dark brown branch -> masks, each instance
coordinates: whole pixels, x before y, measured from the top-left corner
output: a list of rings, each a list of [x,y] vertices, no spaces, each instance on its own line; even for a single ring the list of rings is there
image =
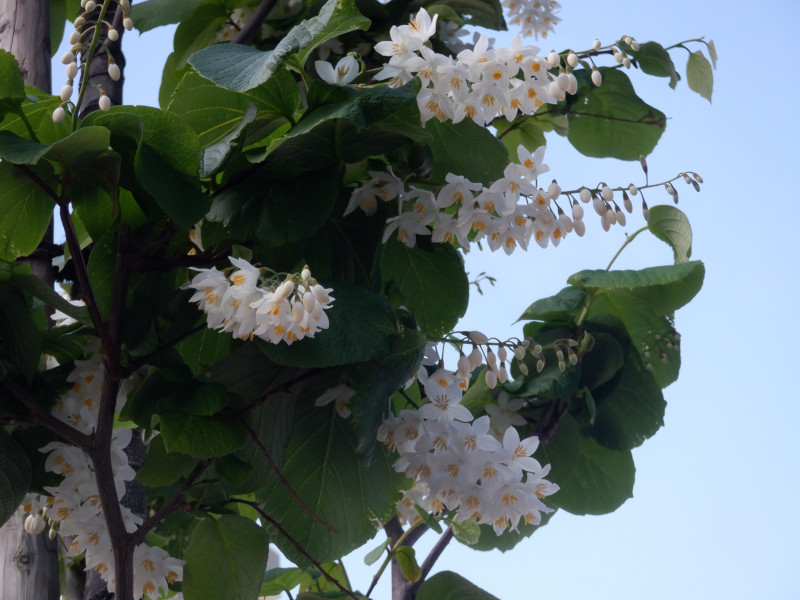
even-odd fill
[[[443,534],[436,543],[428,555],[420,566],[421,576],[416,582],[411,583],[406,592],[407,596],[412,599],[415,598],[418,588],[422,584],[436,562],[446,547],[453,538],[454,533],[451,525]]]
[[[231,41],[231,43],[238,44],[248,44],[255,37],[264,21],[276,4],[278,0],[262,0],[251,18],[239,32]]]
[[[240,503],[248,505],[255,509],[259,514],[261,518],[268,522],[279,531],[279,533],[292,543],[298,551],[301,554],[319,570],[327,580],[333,584],[347,595],[355,600],[360,600],[353,592],[345,587],[336,579],[327,572],[322,565],[307,552],[298,541],[293,538],[277,521],[264,512],[258,503],[241,499],[230,499],[226,503]]]

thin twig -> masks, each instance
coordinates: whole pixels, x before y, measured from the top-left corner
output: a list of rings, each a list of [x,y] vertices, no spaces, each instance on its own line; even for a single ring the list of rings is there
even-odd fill
[[[239,32],[230,42],[234,44],[245,44],[249,43],[259,30],[264,21],[276,4],[278,0],[262,0],[251,18]]]
[[[452,526],[449,526],[448,528],[435,544],[431,551],[420,566],[420,578],[409,586],[407,593],[413,597],[419,587],[423,582],[442,553],[454,536]]]
[[[202,460],[184,480],[181,484],[178,490],[167,503],[163,505],[160,509],[140,525],[133,533],[129,534],[131,543],[135,545],[144,541],[146,534],[159,525],[159,523],[171,513],[175,511],[182,502],[184,491],[194,483],[205,471],[212,464],[212,460]]]
[[[252,507],[259,513],[260,517],[271,524],[288,540],[294,545],[296,549],[318,569],[328,581],[332,583],[343,592],[355,600],[361,600],[350,590],[345,587],[336,579],[327,572],[322,565],[307,552],[298,541],[293,538],[277,521],[264,512],[264,511],[257,502],[249,501],[241,499],[229,499],[226,503],[241,503]]]

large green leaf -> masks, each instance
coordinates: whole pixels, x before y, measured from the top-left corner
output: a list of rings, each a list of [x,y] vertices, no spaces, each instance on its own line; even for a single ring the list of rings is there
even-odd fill
[[[244,143],[252,143],[264,137],[278,125],[292,118],[300,103],[297,83],[287,71],[281,70],[265,84],[241,93],[222,88],[193,71],[186,73],[173,93],[168,110],[183,117],[197,134],[201,147],[207,147],[212,143],[222,139],[238,126],[244,117],[248,106],[253,105],[257,110],[256,122],[248,128]]]
[[[451,331],[466,311],[469,299],[469,283],[461,256],[450,245],[434,245],[430,251],[417,246],[410,248],[393,238],[381,247],[381,276],[384,289],[396,288],[400,294],[396,304],[406,306],[414,315],[420,328],[430,337],[439,337]]]
[[[145,461],[137,471],[136,476],[137,481],[149,487],[161,487],[170,485],[188,474],[198,462],[195,458],[176,452],[168,452],[165,446],[164,437],[159,435],[154,438],[149,444]]]
[[[331,410],[321,410],[308,403],[299,413],[289,444],[282,474],[292,488],[293,494],[278,480],[258,493],[259,500],[272,518],[309,554],[319,561],[336,559],[369,540],[375,534],[375,521],[384,522],[394,515],[396,502],[406,479],[392,468],[392,460],[381,447],[376,450],[374,460],[367,466],[360,462],[356,452],[357,436],[350,423],[340,418]],[[289,559],[300,566],[309,566],[308,558],[299,553],[294,544],[276,531],[274,540]],[[312,516],[311,512],[337,531],[331,531]],[[307,505],[299,504],[297,496]]]
[[[690,88],[711,102],[713,89],[713,74],[712,65],[699,49],[689,55],[687,66],[687,82]]]
[[[661,390],[652,373],[645,369],[638,355],[632,350],[627,357],[620,375],[611,382],[592,392],[596,405],[596,412],[594,424],[588,431],[601,445],[618,450],[627,450],[637,447],[654,434],[664,425],[663,418],[666,405]]]
[[[201,75],[213,81],[221,87],[240,92],[249,90],[265,82],[276,72],[281,69],[290,56],[296,53],[299,64],[303,65],[310,54],[318,45],[331,38],[356,29],[366,29],[371,22],[362,16],[356,7],[354,0],[328,0],[318,15],[295,26],[278,44],[273,50],[263,52],[250,47],[236,44],[220,44],[204,48],[190,57],[189,62]]]
[[[545,321],[573,321],[577,319],[582,309],[586,299],[586,293],[572,286],[564,288],[555,295],[536,301],[529,306],[519,318],[518,321],[528,320]]]
[[[670,80],[669,84],[671,88],[675,88],[680,77],[668,52],[662,45],[652,41],[641,43],[638,50],[630,50],[630,54],[635,58],[642,71],[650,75],[661,77],[668,77]]]
[[[702,286],[705,271],[702,261],[692,261],[672,265],[652,267],[639,270],[584,270],[569,277],[569,283],[580,288],[591,290],[609,290],[622,289],[630,291],[640,298],[647,301],[659,315],[671,313],[688,303],[699,291]]]
[[[480,182],[487,186],[503,176],[503,173],[509,162],[508,152],[501,142],[485,128],[476,125],[470,118],[455,124],[450,121],[441,123],[437,120],[428,121],[424,130],[432,136],[430,144],[435,166],[430,178],[434,182],[444,182],[447,173],[454,173],[465,177],[474,182]],[[480,160],[476,160],[476,156],[480,156]]]
[[[70,132],[69,118],[60,123],[54,123],[52,117],[53,111],[61,104],[60,97],[45,94],[33,86],[24,86],[26,98],[36,99],[33,101],[26,101],[22,103],[21,109],[31,127],[37,136],[38,142],[47,145],[51,144],[67,136]],[[3,129],[14,133],[26,139],[30,138],[29,130],[26,124],[18,114],[8,114],[2,122]]]
[[[177,452],[200,458],[210,458],[223,456],[232,452],[241,447],[244,441],[244,434],[240,427],[230,422],[222,420],[217,416],[212,417],[196,415],[181,411],[171,411],[160,414],[161,430],[166,448],[170,452]]]
[[[257,597],[269,554],[269,539],[264,530],[251,520],[237,515],[223,515],[216,519],[210,518],[204,519],[193,529],[185,556],[186,561],[183,585],[183,592],[188,600],[252,600]]]
[[[190,16],[204,0],[146,0],[142,2],[136,2],[132,4],[131,17],[137,30],[142,33],[162,26],[181,22]]]
[[[548,498],[549,503],[577,515],[593,514],[598,515],[612,512],[621,506],[632,494],[635,475],[635,467],[630,450],[623,451],[608,449],[590,438],[580,437],[578,461],[572,474],[565,480],[557,479],[561,490]]]
[[[11,164],[4,161],[0,163],[0,260],[11,262],[21,256],[27,256],[35,250],[44,235],[52,216],[54,202],[50,195],[33,179]],[[50,173],[51,169],[45,169],[46,165],[27,167],[36,176],[52,187],[56,188],[56,182],[51,180]]]
[[[23,449],[4,429],[0,427],[0,526],[4,524],[13,514],[29,490],[32,475],[30,460]]]
[[[18,112],[26,98],[23,79],[16,58],[9,52],[0,48],[0,122],[7,112]],[[13,27],[13,23],[8,25]]]
[[[628,76],[620,70],[602,68],[603,84],[598,87],[587,84],[588,74],[581,70],[575,72],[581,84],[578,93],[569,103],[569,126],[568,139],[579,152],[589,157],[611,157],[623,160],[638,160],[640,156],[649,154],[656,145],[666,127],[666,117],[662,112],[646,103],[637,96]]]
[[[32,165],[37,163],[41,157],[47,154],[51,147],[22,137],[10,131],[4,130],[0,132],[0,158],[9,162],[16,164]]]
[[[669,245],[673,249],[675,263],[685,262],[691,257],[692,239],[692,230],[688,219],[685,214],[674,206],[664,205],[659,205],[651,207],[648,222],[648,228],[656,237]]]
[[[623,323],[635,347],[661,387],[665,387],[677,379],[680,366],[680,354],[674,328],[669,318],[656,313],[650,303],[627,291],[619,290],[596,294],[588,314],[588,319],[594,319],[605,314],[611,314]]]
[[[9,277],[9,281],[16,287],[37,298],[45,303],[77,320],[77,321],[86,325],[92,326],[92,321],[88,313],[87,307],[73,305],[56,292],[39,278],[29,273],[12,273]]]
[[[419,588],[416,596],[417,600],[498,600],[496,597],[456,573],[449,571],[443,571],[425,580]]]
[[[286,179],[275,179],[268,168],[258,170],[240,184],[227,188],[217,195],[209,212],[209,219],[254,236],[266,247],[277,247],[311,237],[328,219],[338,195],[339,183],[337,170],[331,166]]]
[[[332,285],[335,302],[327,312],[330,323],[329,329],[321,331],[312,339],[306,338],[290,345],[280,344],[258,343],[264,354],[276,363],[288,366],[307,367],[327,367],[367,361],[390,354],[397,331],[397,320],[391,307],[383,298],[357,285],[339,282]]]
[[[427,8],[444,6],[452,9],[468,24],[498,31],[503,31],[507,29],[503,16],[502,6],[498,0],[427,0],[421,4]]]
[[[26,304],[21,295],[9,290],[0,289],[0,355],[14,363],[29,382],[37,370],[41,353],[41,338],[37,327]]]

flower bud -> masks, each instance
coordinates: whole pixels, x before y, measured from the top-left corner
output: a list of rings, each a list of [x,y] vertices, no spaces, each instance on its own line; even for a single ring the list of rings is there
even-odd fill
[[[487,364],[488,364],[490,368],[496,368],[497,360],[497,358],[494,352],[490,349],[489,349],[487,353]]]
[[[465,354],[461,354],[458,361],[457,366],[458,372],[467,375],[472,372],[470,360]]]
[[[96,2],[93,0],[88,0],[90,1],[86,2],[85,8],[86,12],[90,12],[90,13],[95,10],[96,6]]]
[[[74,53],[72,51],[68,51],[62,55],[61,60],[62,64],[67,65],[71,64],[76,62],[76,57]]]
[[[75,29],[80,29],[86,24],[86,20],[84,16],[80,15],[82,16],[77,17],[73,22],[73,25]]]
[[[504,383],[506,382],[508,378],[508,374],[507,369],[505,365],[505,363],[501,363],[500,368],[499,367],[497,378],[500,383]]]
[[[548,194],[551,199],[556,199],[561,193],[561,189],[555,179],[548,188]]]
[[[581,220],[575,220],[573,224],[573,227],[575,232],[579,237],[583,237],[585,233],[585,225],[583,221]]]
[[[70,34],[69,41],[69,45],[73,45],[77,44],[80,40],[81,36],[81,32],[79,30],[75,30]]]
[[[116,42],[119,38],[119,34],[117,30],[112,28],[111,27],[108,31],[108,39],[113,42]]]
[[[108,73],[112,80],[117,81],[121,78],[121,72],[119,67],[116,63],[110,62],[108,65]]]
[[[307,282],[310,280],[311,276],[310,270],[308,266],[309,265],[305,265],[301,273],[301,278],[303,282]]]
[[[292,279],[286,279],[277,289],[275,293],[274,300],[276,304],[288,298],[294,290],[294,283]]]
[[[598,51],[601,46],[601,43],[599,39],[595,39],[592,44],[593,49]]]
[[[485,383],[489,389],[493,389],[496,387],[498,379],[497,374],[492,368],[487,368],[485,375]]]
[[[520,372],[523,376],[527,376],[529,372],[527,365],[524,362],[520,361],[517,364],[518,368]]]
[[[24,527],[26,531],[31,534],[39,534],[43,532],[46,526],[46,524],[44,520],[40,514],[36,513],[27,516],[24,523]]]
[[[78,72],[78,66],[76,62],[72,62],[66,66],[66,74],[68,79],[74,79]]]
[[[613,57],[616,62],[620,64],[622,64],[624,57],[624,55],[616,48],[612,48]]]
[[[585,203],[587,203],[591,200],[592,196],[591,192],[586,188],[585,187],[580,190],[580,200]]]
[[[618,208],[617,208],[615,212],[616,221],[620,226],[625,227],[626,225],[626,217],[624,213]]]
[[[504,346],[500,346],[497,353],[498,357],[501,361],[505,361],[507,358],[507,350]]]
[[[572,215],[574,220],[579,220],[583,219],[584,211],[582,207],[577,203],[572,204]]]
[[[470,370],[473,370],[479,366],[483,363],[483,356],[477,346],[473,345],[472,351],[469,356]]]
[[[602,75],[600,71],[595,68],[595,69],[592,70],[591,77],[592,82],[595,86],[599,87],[602,83]]]
[[[608,202],[611,202],[613,199],[613,191],[609,186],[604,184],[601,190],[601,194],[603,199]]]
[[[53,122],[57,124],[62,123],[65,119],[66,114],[63,106],[58,106],[54,111],[52,117]]]
[[[552,49],[547,58],[547,62],[550,67],[553,68],[557,67],[560,63],[560,58],[558,54]]]
[[[629,69],[631,67],[631,63],[629,58],[626,56],[624,56],[622,60],[622,64],[625,68]]]
[[[567,57],[567,64],[571,67],[573,68],[577,66],[578,62],[578,58],[576,54],[574,52],[570,52]]]
[[[483,333],[479,331],[471,331],[467,333],[468,337],[473,343],[483,345],[488,343],[488,337]]]
[[[608,207],[604,216],[610,225],[615,225],[617,221],[616,217],[616,213],[609,207]]]
[[[520,361],[524,359],[526,353],[526,349],[523,345],[519,344],[519,345],[515,346],[513,350],[514,356]]]
[[[638,193],[638,189],[635,185],[631,183],[628,188],[628,192],[629,191],[631,195],[636,196]]]
[[[536,370],[537,368],[537,373],[541,373],[545,366],[545,362],[544,359],[540,359],[537,361]]]
[[[649,209],[645,201],[643,200],[642,206],[642,210],[645,221],[649,220],[650,212],[649,214]]]
[[[111,105],[111,101],[109,97],[105,93],[101,93],[101,95],[98,102],[100,110],[106,112],[110,110]]]
[[[62,102],[67,102],[71,98],[73,91],[73,87],[70,81],[62,87],[60,94],[60,98]]]
[[[641,167],[646,176],[648,173],[648,168],[646,160],[644,156],[640,155],[639,159]]]
[[[126,17],[123,21],[123,25],[126,30],[130,31],[133,27],[133,23],[130,17]]]
[[[625,190],[623,190],[623,203],[624,207],[629,214],[632,213],[633,207],[632,202],[630,198]]]
[[[595,211],[598,215],[602,217],[606,211],[606,207],[604,203],[600,197],[595,196],[593,200],[593,207]]]
[[[570,83],[568,75],[565,73],[560,73],[557,78],[558,88],[562,91],[566,91],[569,87],[569,83]]]
[[[566,92],[571,95],[577,94],[578,87],[577,78],[571,72],[568,75],[569,80],[569,84]]]

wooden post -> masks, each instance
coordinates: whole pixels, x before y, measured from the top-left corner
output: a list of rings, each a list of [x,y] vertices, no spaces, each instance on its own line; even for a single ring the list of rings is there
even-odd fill
[[[25,514],[19,508],[14,516],[0,529],[0,600],[57,600],[59,596],[58,568],[56,546],[45,534],[33,536],[24,531]],[[11,52],[18,60],[25,84],[35,86],[47,93],[51,93],[51,75],[50,4],[48,0],[0,0],[0,48]],[[34,255],[28,261],[34,274],[51,284],[54,280],[49,256],[39,257]]]

